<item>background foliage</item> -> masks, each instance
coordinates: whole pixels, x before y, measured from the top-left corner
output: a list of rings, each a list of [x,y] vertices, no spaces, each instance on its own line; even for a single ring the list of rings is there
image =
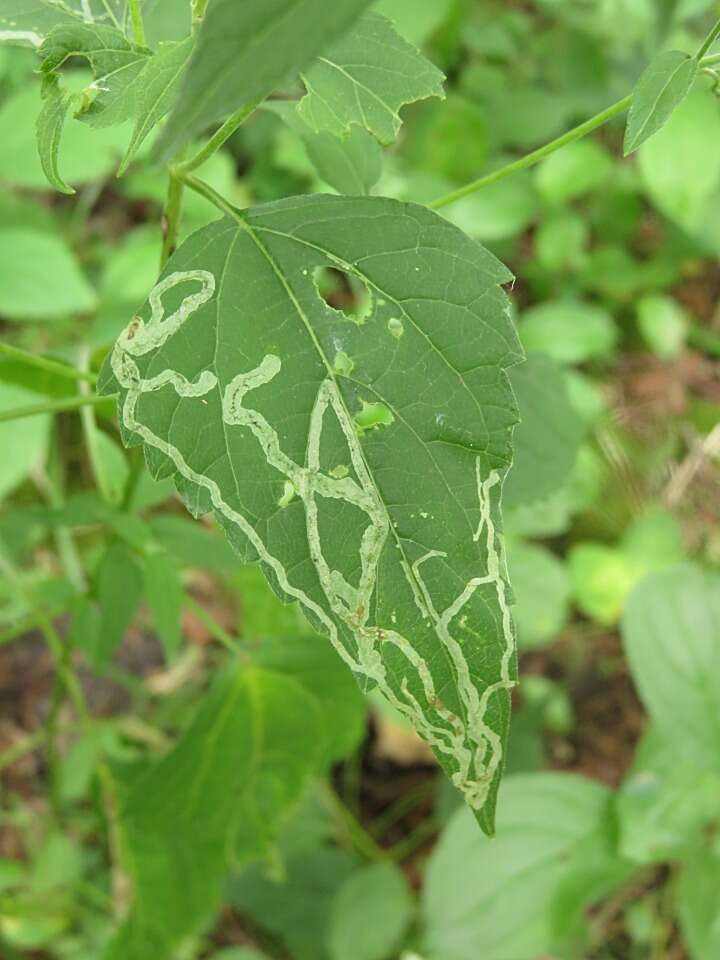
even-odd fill
[[[505,486],[504,517],[521,657],[506,780],[499,794],[497,838],[484,837],[406,723],[372,694],[364,696],[328,644],[315,638],[294,608],[280,605],[255,568],[242,566],[212,522],[190,520],[168,481],[152,481],[136,451],[121,448],[113,401],[1,423],[0,764],[0,944],[4,956],[64,960],[188,958],[215,960],[535,960],[540,957],[715,960],[720,954],[720,592],[719,485],[720,110],[712,77],[700,72],[686,98],[650,140],[640,117],[626,137],[619,121],[442,211],[511,267],[514,318],[529,360],[511,373],[521,413],[514,467]],[[238,206],[314,191],[368,192],[426,203],[561,133],[630,91],[650,58],[663,49],[694,51],[720,10],[707,0],[536,0],[530,4],[472,0],[383,0],[375,5],[447,75],[446,96],[405,106],[398,141],[385,149],[355,126],[339,156],[337,142],[316,130],[317,101],[290,115],[285,100],[270,100],[197,173]],[[0,310],[4,343],[93,372],[155,282],[162,243],[159,221],[167,184],[142,128],[107,91],[82,121],[71,116],[97,62],[75,59],[54,77],[65,48],[43,60],[46,98],[41,100],[35,51],[0,45]],[[6,349],[0,358],[0,410],[75,400],[91,383],[28,367]],[[185,3],[147,0],[147,41],[176,40],[163,56],[181,61],[190,20]],[[164,130],[165,146],[200,133],[192,110],[228,111],[219,103],[179,106]],[[186,192],[181,236],[215,220],[218,211],[202,196]],[[148,125],[157,120],[147,62],[134,62]],[[437,74],[428,68],[394,109],[437,87]],[[328,284],[329,302],[353,311],[358,292]],[[381,111],[372,130],[384,144],[398,131]],[[38,158],[33,121],[41,111],[46,168]],[[310,70],[305,83],[322,91],[323,73]]]

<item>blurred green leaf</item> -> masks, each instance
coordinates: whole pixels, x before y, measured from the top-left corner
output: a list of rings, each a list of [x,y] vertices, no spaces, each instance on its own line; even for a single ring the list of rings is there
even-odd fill
[[[554,952],[559,945],[553,919],[554,898],[583,870],[583,861],[605,854],[610,792],[595,782],[565,773],[514,774],[506,778],[498,811],[497,835],[492,841],[480,836],[466,810],[456,812],[429,858],[423,897],[426,948],[430,955],[449,960],[507,960],[535,960],[540,954]]]
[[[25,228],[0,229],[0,313],[7,319],[27,320],[48,319],[71,313],[89,312],[96,305],[96,296],[82,272],[72,252],[62,240],[52,235]]]
[[[682,866],[678,886],[678,909],[681,927],[693,960],[714,960],[720,953],[720,911],[716,894],[720,886],[720,853],[716,843],[705,842],[699,845]]]
[[[701,751],[707,769],[720,771],[720,599],[720,582],[717,575],[694,566],[686,565],[669,568],[648,577],[631,595],[622,622],[623,641],[633,677],[645,706],[658,730],[680,755]]]
[[[373,8],[389,19],[395,26],[399,33],[415,44],[421,44],[440,26],[450,13],[453,5],[453,0],[376,0]]]
[[[624,155],[629,155],[664,126],[673,112],[687,97],[697,77],[699,66],[696,59],[683,52],[670,50],[663,52],[654,58],[646,68],[633,91],[633,98],[627,121],[624,143]]]
[[[157,631],[164,650],[166,661],[172,663],[177,656],[182,643],[181,622],[181,614],[184,596],[182,583],[177,565],[173,557],[167,552],[159,550],[148,552],[144,558],[143,567],[145,593],[152,615],[154,627]]]
[[[508,567],[516,601],[514,615],[518,632],[518,643],[523,648],[530,648],[554,640],[568,618],[570,586],[564,565],[547,549],[541,546],[522,543],[512,543],[508,549]]]
[[[46,453],[52,419],[48,414],[22,420],[8,421],[0,424],[0,444],[4,453],[3,469],[0,473],[0,499],[5,496],[24,479],[31,467],[37,463],[41,463]],[[38,403],[38,396],[20,386],[0,382],[0,410],[8,410]]]
[[[412,901],[405,877],[397,866],[389,862],[368,865],[354,872],[339,888],[332,904],[327,935],[329,957],[333,960],[383,960],[397,951],[411,918]]]
[[[538,304],[525,311],[520,317],[519,330],[523,346],[529,351],[539,351],[562,363],[580,363],[591,359],[608,357],[617,341],[617,332],[612,316],[600,306],[575,300],[565,299]]]
[[[62,89],[56,77],[46,78],[43,87],[43,103],[36,122],[37,147],[41,165],[49,184],[61,193],[70,194],[76,193],[73,187],[67,184],[60,173],[58,164],[59,150],[66,118],[72,102],[71,95]]]
[[[365,13],[344,35],[312,62],[301,76],[307,92],[297,107],[300,116],[315,133],[327,132],[342,138],[350,133],[352,125],[357,125],[374,135],[379,142],[387,144],[395,140],[401,125],[399,110],[403,105],[431,97],[443,97],[443,74],[397,33],[387,19],[375,13]]]
[[[551,494],[569,476],[585,431],[583,422],[569,403],[564,371],[548,357],[532,354],[526,362],[510,371],[510,380],[517,399],[521,420],[514,433],[515,451],[513,462],[504,485],[504,500],[507,507],[537,501]],[[552,456],[548,456],[548,449],[552,449]]]
[[[670,359],[678,356],[683,349],[689,324],[687,314],[681,305],[671,297],[659,295],[647,295],[639,300],[637,307],[638,326],[645,341],[657,356]]]
[[[88,638],[92,645],[84,650],[96,670],[104,669],[119,646],[139,607],[143,588],[142,575],[134,554],[126,544],[118,541],[110,543],[101,560],[96,575],[96,588],[100,614],[97,632]]]
[[[219,905],[229,852],[228,842],[234,834],[236,851],[242,837],[242,849],[263,848],[290,805],[299,799],[316,764],[319,723],[313,699],[294,681],[272,672],[244,667],[230,667],[220,675],[179,742],[166,756],[150,764],[146,772],[135,778],[120,808],[121,849],[125,866],[134,886],[131,913],[108,952],[107,960],[161,960],[171,956],[178,945],[208,920]]]
[[[583,195],[600,187],[608,177],[612,168],[611,160],[607,153],[593,140],[581,140],[565,146],[542,161],[537,170],[535,179],[538,190],[544,199],[552,203],[563,203]]]
[[[708,202],[720,184],[720,114],[715,100],[704,90],[698,89],[693,91],[654,137],[642,145],[638,155],[641,174],[651,199],[661,212],[690,232],[702,232],[709,215]]]
[[[544,268],[551,271],[568,270],[580,264],[588,238],[588,229],[584,219],[573,211],[567,210],[546,216],[539,225],[535,235],[535,247],[538,259]]]
[[[287,946],[295,960],[330,960],[326,945],[328,924],[336,893],[356,869],[356,860],[340,848],[322,848],[307,850],[289,858],[284,865],[282,876],[272,878],[257,864],[230,881],[229,888],[229,900],[236,909],[282,940]]]

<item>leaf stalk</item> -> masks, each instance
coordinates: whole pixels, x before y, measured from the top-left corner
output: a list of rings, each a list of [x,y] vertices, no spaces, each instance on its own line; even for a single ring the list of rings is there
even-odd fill
[[[0,423],[45,414],[52,414],[69,411],[76,410],[88,405],[94,406],[104,404],[110,399],[109,395],[100,396],[92,394],[93,395],[79,395],[0,411]]]
[[[0,342],[0,353],[20,362],[73,381],[87,382],[93,385],[97,383],[97,376],[92,372],[80,369],[30,352],[12,345]]]

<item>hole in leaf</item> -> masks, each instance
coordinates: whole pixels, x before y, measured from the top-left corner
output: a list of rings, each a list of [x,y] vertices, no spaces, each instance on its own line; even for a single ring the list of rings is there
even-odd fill
[[[347,319],[359,325],[364,324],[372,312],[373,304],[372,294],[364,283],[356,276],[334,267],[320,267],[315,269],[313,277],[318,294],[325,303],[333,309],[344,314]]]
[[[360,435],[370,430],[385,426],[390,426],[394,421],[394,417],[392,413],[386,405],[380,402],[374,402],[370,403],[363,401],[361,410],[354,415],[357,430]]]

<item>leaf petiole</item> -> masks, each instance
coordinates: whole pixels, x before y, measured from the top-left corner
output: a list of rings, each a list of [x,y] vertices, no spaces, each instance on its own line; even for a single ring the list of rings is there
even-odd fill
[[[189,173],[195,170],[211,157],[233,134],[256,109],[263,100],[258,99],[244,106],[235,112],[220,126],[216,132],[196,154],[187,160],[176,165],[176,170],[181,173]]]
[[[174,175],[180,182],[208,200],[224,213],[234,219],[238,222],[242,222],[242,217],[239,209],[233,205],[212,187],[204,181],[190,174],[175,170]]]
[[[140,46],[146,46],[146,41],[141,6],[143,0],[128,0],[128,4],[132,27],[133,37],[136,44]]]
[[[710,31],[702,43],[695,56],[696,60],[701,61],[707,52],[708,52],[720,35],[720,18]]]
[[[94,385],[97,381],[97,376],[89,371],[80,370],[75,367],[41,356],[36,355],[17,347],[0,342],[0,353],[17,360],[20,362],[74,381],[87,382]]]

